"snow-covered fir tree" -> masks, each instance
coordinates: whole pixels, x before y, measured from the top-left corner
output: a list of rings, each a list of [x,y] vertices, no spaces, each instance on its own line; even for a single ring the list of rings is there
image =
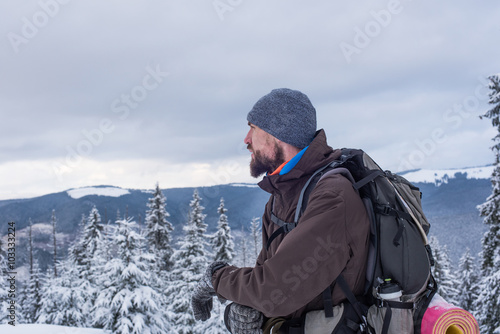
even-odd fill
[[[53,320],[51,314],[56,313],[58,305],[57,304],[57,297],[58,279],[54,277],[52,269],[49,267],[44,274],[42,274],[40,282],[41,282],[41,288],[40,293],[42,297],[42,302],[38,311],[36,315],[36,323],[42,323],[51,324]]]
[[[221,198],[219,208],[218,206],[217,213],[219,214],[219,218],[217,226],[217,231],[214,235],[212,241],[212,245],[214,256],[213,261],[223,261],[232,265],[234,254],[234,243],[226,212],[228,211],[225,207],[225,203],[223,198]],[[227,329],[224,323],[224,314],[225,306],[218,302],[214,302],[211,318],[204,323],[198,323],[199,330],[205,333],[217,334],[220,333],[227,333]]]
[[[207,225],[205,222],[206,214],[202,213],[205,208],[201,205],[201,198],[197,189],[195,189],[193,193],[193,198],[190,203],[190,208],[189,217],[194,223],[196,229],[196,233],[201,236],[202,236],[201,241],[205,247],[208,245],[207,239],[208,239],[206,233],[207,229]]]
[[[241,263],[240,261],[240,266],[245,267],[247,266],[249,256],[248,253],[248,245],[246,233],[243,227],[241,233],[241,238],[239,243],[240,245],[239,249],[240,248],[239,256]]]
[[[497,254],[493,262],[493,267],[490,275],[484,278],[481,283],[480,292],[478,299],[478,308],[476,316],[480,326],[481,333],[492,334],[496,334],[500,333],[500,254]]]
[[[87,276],[81,274],[79,267],[76,261],[72,260],[67,260],[60,264],[57,260],[56,223],[55,211],[53,210],[51,219],[52,225],[54,256],[54,265],[53,270],[48,270],[42,283],[40,292],[41,296],[41,303],[36,315],[36,322],[56,325],[60,325],[76,327],[83,327],[88,316],[89,308],[84,308],[88,304],[90,299],[89,295],[91,291],[86,283],[79,283],[82,281],[87,282]]]
[[[458,272],[457,277],[459,284],[457,287],[458,291],[460,292],[457,297],[458,306],[474,314],[474,306],[478,296],[478,286],[479,280],[478,269],[475,262],[475,258],[470,254],[470,250],[468,247],[465,252],[462,256],[459,261]]]
[[[111,249],[110,245],[105,245],[104,226],[101,221],[101,216],[95,205],[90,211],[88,217],[84,220],[82,216],[82,224],[80,233],[74,244],[70,248],[68,260],[68,266],[71,266],[71,270],[67,270],[66,274],[76,275],[70,279],[61,280],[60,284],[64,284],[63,289],[70,287],[78,292],[78,296],[71,297],[77,299],[82,303],[79,306],[82,312],[89,314],[94,304],[97,297],[97,293],[100,288],[100,279],[102,266],[106,263],[108,259],[106,253]],[[93,319],[87,316],[83,319],[87,327],[92,325]]]
[[[29,218],[28,238],[28,256],[29,270],[30,274],[31,274],[33,270],[34,260],[33,238],[32,237],[32,228],[33,224],[31,218]]]
[[[477,317],[481,327],[481,333],[500,333],[500,311],[499,288],[500,282],[499,277],[500,267],[498,264],[500,256],[500,75],[489,76],[490,82],[489,104],[493,107],[479,118],[489,118],[497,132],[496,136],[493,138],[494,144],[492,148],[495,156],[494,170],[491,177],[492,189],[492,193],[482,205],[478,206],[481,216],[484,217],[484,223],[489,227],[482,240],[481,266],[482,276],[480,289],[481,293],[477,303],[478,310]]]
[[[484,218],[484,223],[488,225],[489,229],[485,234],[482,240],[482,264],[481,269],[485,277],[492,273],[494,259],[500,248],[500,159],[499,154],[497,151],[496,165],[491,178],[492,186],[492,194],[488,197],[486,202],[479,206],[480,213]]]
[[[104,261],[97,261],[101,264],[106,263],[111,260],[116,252],[116,246],[113,242],[113,236],[115,233],[116,226],[111,224],[109,220],[105,223],[102,235],[102,249],[98,250],[98,256]]]
[[[489,228],[482,241],[482,264],[483,276],[489,276],[493,267],[493,262],[500,249],[500,76],[490,76],[490,98],[489,103],[494,106],[480,118],[490,118],[493,126],[497,129],[497,134],[493,139],[495,144],[492,148],[495,156],[495,167],[491,177],[492,189],[492,193],[482,205],[478,206],[480,213],[484,218],[484,222]]]
[[[163,333],[177,333],[170,327],[168,311],[161,309],[163,295],[158,292],[150,283],[153,279],[152,277],[155,273],[150,270],[150,264],[153,258],[149,253],[141,251],[140,247],[145,241],[144,237],[135,231],[136,223],[129,218],[117,221],[117,227],[113,240],[117,245],[117,255],[102,268],[103,272],[101,284],[102,288],[98,295],[93,312],[95,325],[119,334],[138,333],[148,334]]]
[[[250,226],[250,230],[253,242],[254,254],[254,260],[255,262],[261,249],[261,239],[261,235],[260,218],[256,217],[254,217],[251,222]]]
[[[452,269],[446,245],[440,245],[438,239],[434,236],[429,237],[429,243],[432,249],[435,262],[435,264],[432,268],[432,273],[438,285],[438,293],[448,302],[457,306],[458,302],[457,298],[459,291],[457,290],[458,282],[457,278]]]
[[[149,246],[150,251],[154,254],[156,265],[159,271],[169,271],[173,264],[172,260],[173,250],[171,243],[172,241],[171,234],[174,229],[172,225],[168,220],[169,214],[166,210],[166,199],[157,182],[153,196],[149,199],[147,204],[148,208],[145,221],[146,225],[146,236]]]
[[[29,290],[30,280],[33,273],[34,265],[34,253],[32,233],[33,231],[32,225],[33,226],[32,220],[33,219],[29,218],[28,223],[28,250],[26,259],[29,266],[29,275],[27,280],[23,282],[18,282],[20,283],[18,289],[19,290],[18,297],[18,310],[17,315],[19,323],[32,323],[35,321],[36,311],[27,313],[24,308],[33,301],[33,297]]]
[[[71,249],[71,257],[77,265],[82,266],[82,269],[86,271],[86,274],[89,274],[92,268],[94,257],[102,243],[104,227],[101,221],[101,217],[97,208],[94,206],[91,210],[78,240],[75,243]]]
[[[35,323],[41,308],[42,302],[41,285],[42,287],[42,275],[40,271],[38,261],[34,258],[32,268],[24,289],[23,294],[22,304],[24,320],[27,323]]]
[[[174,253],[174,264],[171,275],[171,280],[165,292],[165,294],[169,300],[169,310],[173,316],[172,320],[175,328],[179,334],[189,334],[206,333],[199,328],[200,324],[197,323],[192,312],[191,305],[191,295],[196,284],[201,278],[208,264],[205,238],[206,226],[204,219],[203,208],[200,203],[201,199],[196,189],[193,195],[193,199],[190,204],[189,218],[183,227],[183,233],[179,239],[178,244],[178,248]]]
[[[72,261],[67,259],[58,265],[59,276],[48,278],[42,286],[41,299],[41,305],[38,313],[37,322],[49,324],[73,327],[85,327],[87,323],[87,319],[90,313],[90,309],[86,308],[89,295],[88,291],[85,290],[85,286],[79,283],[80,278],[78,274],[78,269],[76,264]]]
[[[219,218],[217,226],[217,231],[213,238],[213,243],[214,261],[223,261],[228,263],[232,263],[234,254],[234,242],[226,213],[228,211],[225,207],[224,199],[221,197],[219,206],[216,212],[219,214]]]
[[[16,284],[16,318],[16,324],[26,324],[27,322],[25,315],[24,306],[27,295],[26,294],[27,282],[25,281],[19,280]],[[1,325],[1,320],[0,323]]]
[[[57,248],[56,231],[57,219],[55,214],[55,210],[53,208],[52,212],[51,221],[53,238],[53,272],[55,277],[57,277]]]

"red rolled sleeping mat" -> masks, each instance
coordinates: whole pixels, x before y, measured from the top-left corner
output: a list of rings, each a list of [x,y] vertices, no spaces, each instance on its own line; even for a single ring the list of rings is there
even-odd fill
[[[439,295],[435,294],[426,311],[423,316],[421,330],[421,334],[479,334],[479,327],[476,319],[467,311],[459,307],[450,304]]]

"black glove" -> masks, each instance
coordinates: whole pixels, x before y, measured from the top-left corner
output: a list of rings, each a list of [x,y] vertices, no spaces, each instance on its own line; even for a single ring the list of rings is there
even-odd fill
[[[224,317],[224,321],[227,329],[233,334],[263,334],[262,327],[264,320],[263,314],[255,309],[243,305],[232,303],[226,307]]]
[[[212,284],[212,276],[215,271],[229,264],[221,261],[216,261],[209,265],[204,274],[196,286],[191,298],[191,304],[193,311],[195,319],[205,321],[210,318],[210,313],[212,309],[213,305],[213,301],[212,297],[216,295],[215,291]]]

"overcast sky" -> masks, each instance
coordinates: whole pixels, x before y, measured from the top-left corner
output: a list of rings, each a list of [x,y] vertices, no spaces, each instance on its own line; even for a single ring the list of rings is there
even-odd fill
[[[303,91],[317,108],[318,128],[325,128],[331,147],[362,147],[385,169],[400,171],[412,168],[454,168],[484,165],[495,161],[490,148],[495,133],[489,120],[479,118],[488,108],[487,77],[500,72],[500,4],[496,1],[420,1],[398,0],[354,1],[242,0],[136,1],[2,0],[0,4],[1,63],[0,92],[0,199],[25,198],[91,185],[111,185],[130,188],[153,188],[157,180],[162,188],[197,186],[234,182],[256,182],[248,173],[249,154],[243,142],[247,129],[246,114],[258,99],[275,88],[286,87]]]

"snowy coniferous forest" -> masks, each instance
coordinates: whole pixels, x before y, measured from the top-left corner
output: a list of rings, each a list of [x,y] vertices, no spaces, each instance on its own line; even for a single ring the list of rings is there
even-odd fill
[[[429,241],[433,254],[435,262],[432,272],[438,284],[438,293],[447,301],[472,313],[478,321],[481,333],[488,334],[500,334],[500,328],[500,185],[500,75],[489,76],[490,82],[489,104],[493,107],[480,118],[489,118],[497,131],[497,135],[493,139],[495,144],[492,148],[495,156],[495,167],[491,177],[492,192],[485,202],[477,207],[479,212],[488,228],[482,239],[482,249],[478,262],[467,249],[461,257],[457,266],[453,267],[449,257],[447,247],[440,244],[436,237],[431,237]]]
[[[40,271],[30,238],[29,247],[30,274],[26,284],[18,288],[15,324],[34,323],[84,328],[100,328],[113,333],[227,333],[223,320],[224,306],[215,301],[213,317],[205,322],[195,322],[190,305],[190,296],[194,286],[210,262],[220,260],[232,263],[244,264],[235,257],[235,246],[223,197],[217,211],[219,218],[217,232],[209,236],[206,231],[204,208],[198,191],[194,191],[187,220],[183,225],[183,232],[175,244],[172,238],[173,226],[168,220],[167,201],[158,184],[147,204],[145,227],[141,230],[131,217],[118,218],[113,224],[104,223],[98,210],[94,207],[82,221],[78,235],[65,259],[57,261],[44,274]],[[9,324],[6,290],[2,289],[0,293],[1,307],[1,324]],[[243,256],[246,262],[255,261],[255,255],[260,246],[260,238],[257,244],[245,246],[247,250]],[[52,243],[57,246],[56,234],[57,222],[56,212],[52,212],[52,222],[54,230]],[[259,219],[255,218],[252,223],[252,233],[259,234]],[[6,262],[5,255],[0,254],[0,263],[4,273]],[[6,286],[5,275],[0,275],[0,286]],[[57,247],[53,247],[54,259],[57,259]]]
[[[225,307],[215,300],[212,318],[205,322],[196,322],[191,312],[190,294],[209,263],[220,260],[242,266],[253,265],[260,247],[260,221],[255,217],[249,224],[249,229],[236,249],[229,225],[228,211],[222,197],[217,212],[219,216],[216,233],[208,235],[202,198],[195,189],[190,203],[188,219],[184,222],[182,234],[174,244],[166,199],[157,184],[152,196],[149,200],[145,227],[142,231],[131,217],[118,218],[114,224],[103,223],[96,207],[83,219],[78,236],[65,259],[58,261],[56,236],[57,222],[56,212],[52,211],[53,245],[53,264],[44,274],[40,271],[31,241],[31,227],[29,234],[29,278],[24,286],[20,287],[16,300],[16,323],[35,323],[77,327],[101,328],[112,333],[174,333],[183,334],[206,333],[227,333],[222,316]],[[467,250],[455,268],[451,263],[446,246],[441,245],[435,236],[429,239],[436,263],[432,270],[439,287],[438,293],[449,302],[471,312],[479,322],[482,334],[500,334],[500,76],[490,76],[490,104],[494,107],[480,117],[490,119],[498,134],[494,139],[495,168],[491,177],[492,193],[478,210],[488,228],[482,240],[482,251],[478,262]],[[6,289],[0,289],[0,324],[9,323]],[[0,286],[7,286],[5,254],[0,253]]]

